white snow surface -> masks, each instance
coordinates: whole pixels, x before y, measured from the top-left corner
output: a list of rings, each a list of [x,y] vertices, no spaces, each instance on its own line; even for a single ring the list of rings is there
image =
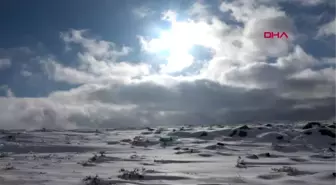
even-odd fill
[[[335,128],[327,128],[315,127],[308,129],[302,129],[302,126],[294,125],[274,124],[269,126],[261,125],[247,126],[250,128],[222,126],[188,126],[181,128],[152,128],[128,130],[102,129],[98,131],[94,130],[39,130],[35,131],[13,130],[1,130],[0,135],[0,185],[237,185],[331,185],[335,185],[335,136],[321,134],[320,129],[326,129],[335,134]]]

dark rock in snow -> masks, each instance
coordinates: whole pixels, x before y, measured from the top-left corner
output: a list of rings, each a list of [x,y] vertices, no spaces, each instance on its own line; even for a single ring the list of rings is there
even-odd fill
[[[263,153],[259,154],[259,156],[264,157],[271,157],[271,155],[268,151],[267,153]]]
[[[15,141],[16,138],[15,135],[9,135],[4,138],[8,141]]]
[[[155,129],[149,127],[145,128],[149,131],[154,131]]]
[[[250,129],[247,125],[243,125],[243,126],[237,128],[239,129],[246,130]]]
[[[273,125],[271,124],[267,124],[264,126],[269,127],[273,127]]]
[[[321,134],[322,135],[326,135],[331,137],[334,138],[336,137],[335,133],[331,130],[330,129],[322,128],[324,129],[319,129],[319,131]]]
[[[259,157],[257,155],[253,154],[248,156],[245,158],[252,159],[259,159]]]
[[[200,137],[208,136],[208,133],[204,131],[204,132],[201,133]]]
[[[317,122],[310,122],[306,124],[302,129],[309,129],[315,127],[321,127],[321,123]]]
[[[245,131],[241,131],[243,130],[239,131],[238,135],[241,137],[246,137],[247,136],[247,132]]]
[[[335,129],[336,127],[336,125],[332,124],[330,125],[327,126],[327,127]]]
[[[231,137],[233,137],[235,134],[236,136],[237,130],[234,130],[228,135]]]
[[[180,150],[182,148],[179,147],[175,147],[174,150]]]
[[[277,136],[276,139],[281,140],[283,140],[284,137],[282,136]]]
[[[304,134],[307,135],[311,135],[313,133],[310,131],[305,131]]]
[[[226,144],[219,142],[216,144],[219,146],[224,146]]]
[[[234,135],[238,134],[238,136],[242,137],[246,137],[247,136],[247,132],[245,131],[244,130],[245,129],[251,129],[247,126],[245,125],[237,129],[235,129],[228,135],[231,137],[236,136]],[[243,131],[242,129],[240,128],[243,128]]]

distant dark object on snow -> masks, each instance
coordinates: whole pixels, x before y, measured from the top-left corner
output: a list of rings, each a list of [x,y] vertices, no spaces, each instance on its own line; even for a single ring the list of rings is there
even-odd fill
[[[149,131],[154,131],[155,129],[149,127],[145,128]]]
[[[241,131],[243,130],[239,131],[238,135],[241,137],[246,137],[247,136],[247,132],[245,131]]]
[[[229,135],[230,137],[234,137],[232,136],[236,135],[237,131],[236,129],[232,131]]]
[[[334,138],[336,137],[335,133],[331,130],[330,129],[322,128],[324,129],[319,129],[319,131],[321,134],[322,135],[326,135],[331,137]]]
[[[219,142],[216,144],[219,146],[224,146],[226,144]]]
[[[263,153],[259,154],[259,156],[264,157],[271,157],[271,155],[268,151],[267,153]]]
[[[181,126],[180,131],[184,131],[185,129],[186,128],[182,127]]]
[[[201,137],[208,136],[208,133],[204,131],[203,131],[200,136]]]
[[[309,129],[315,127],[321,127],[321,123],[317,122],[310,122],[306,124],[302,129]]]
[[[242,137],[246,137],[248,135],[246,131],[237,129],[235,129],[228,135],[231,137],[232,137],[238,134],[238,136]]]
[[[264,126],[269,127],[273,127],[273,125],[271,124],[267,124]]]
[[[259,157],[257,155],[253,154],[251,155],[246,156],[246,158],[251,159],[259,159]]]
[[[283,140],[284,137],[282,136],[277,136],[276,139],[281,140]]]
[[[247,125],[243,125],[243,126],[237,128],[240,129],[245,130],[249,130],[250,129]]]
[[[8,135],[3,138],[6,139],[8,141],[15,141],[16,139],[15,135]]]
[[[310,131],[305,131],[304,134],[307,135],[311,135],[313,133]]]
[[[335,129],[336,127],[336,125],[335,124],[331,124],[327,126],[327,127]]]

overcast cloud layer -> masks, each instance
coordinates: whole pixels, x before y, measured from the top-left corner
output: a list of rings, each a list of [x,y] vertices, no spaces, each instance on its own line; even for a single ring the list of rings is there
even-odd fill
[[[101,37],[88,29],[77,29],[70,27],[66,30],[60,32],[57,39],[63,43],[64,52],[74,54],[76,62],[70,65],[63,59],[55,54],[43,50],[43,43],[35,48],[20,46],[13,48],[4,48],[0,50],[0,70],[2,74],[13,67],[13,61],[24,58],[28,63],[20,66],[20,75],[27,79],[26,83],[34,83],[37,88],[45,84],[39,84],[38,78],[46,78],[55,83],[68,84],[68,88],[55,90],[46,96],[34,97],[16,97],[9,84],[2,84],[0,90],[3,95],[0,99],[0,128],[69,128],[85,126],[94,127],[118,127],[148,125],[203,124],[229,124],[247,122],[299,121],[306,120],[330,120],[335,118],[335,55],[317,56],[304,49],[309,39],[326,43],[325,47],[335,51],[335,14],[310,14],[304,11],[297,15],[287,11],[286,3],[293,3],[298,8],[314,9],[319,6],[336,7],[332,1],[306,0],[287,1],[283,0],[234,0],[212,5],[196,2],[183,12],[187,15],[182,21],[188,32],[184,36],[207,51],[208,57],[201,61],[195,53],[178,53],[170,58],[160,54],[161,44],[157,36],[134,35],[140,48],[134,45],[117,44],[112,40]],[[149,19],[156,13],[148,4],[139,7],[135,7],[129,12],[136,20]],[[167,9],[160,13],[164,22],[172,24],[181,12]],[[263,31],[287,32],[289,39],[263,39]],[[304,21],[316,24],[310,29],[302,31],[299,19],[303,15]],[[126,58],[139,48],[146,58],[131,59]],[[327,21],[321,22],[324,16],[333,18]],[[323,47],[315,49],[323,51]]]

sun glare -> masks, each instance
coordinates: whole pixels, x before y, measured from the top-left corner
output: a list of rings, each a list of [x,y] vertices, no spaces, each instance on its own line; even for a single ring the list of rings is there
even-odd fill
[[[180,71],[192,65],[194,58],[189,52],[193,45],[195,44],[193,39],[194,39],[192,32],[193,32],[192,27],[187,23],[181,22],[177,22],[172,19],[172,26],[170,30],[163,31],[160,35],[160,37],[153,42],[155,49],[161,51],[168,51],[169,55],[167,58],[167,64],[162,66],[162,72],[167,73],[175,72]]]
[[[171,25],[171,29],[167,30],[161,32],[159,38],[152,39],[149,43],[150,51],[159,53],[165,50],[168,54],[167,59],[167,64],[161,65],[163,73],[171,73],[180,71],[192,65],[194,61],[194,57],[189,53],[193,46],[198,45],[211,48],[218,46],[218,39],[214,38],[211,32],[211,28],[204,22],[192,22],[194,21],[179,22],[174,19],[170,19]]]

